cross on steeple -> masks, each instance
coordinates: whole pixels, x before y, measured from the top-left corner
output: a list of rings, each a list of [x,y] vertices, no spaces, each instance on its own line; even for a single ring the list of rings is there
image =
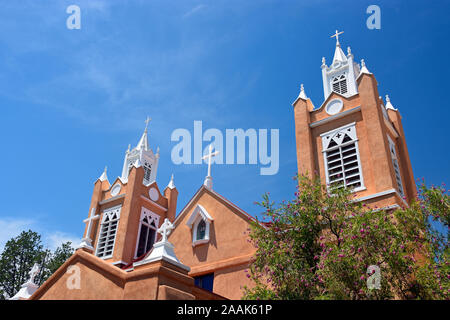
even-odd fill
[[[151,118],[147,116],[146,120],[145,121],[146,124],[145,131],[147,131],[148,125],[149,123],[152,119]]]
[[[338,30],[336,30],[335,34],[330,37],[330,38],[335,37],[336,37],[336,42],[337,40],[336,44],[337,46],[340,45],[339,40],[339,35],[343,33],[344,33],[344,31],[338,32]]]
[[[174,228],[173,224],[170,222],[168,218],[165,218],[164,222],[161,226],[161,227],[156,231],[162,235],[162,239],[161,242],[167,242],[167,238],[168,236]]]

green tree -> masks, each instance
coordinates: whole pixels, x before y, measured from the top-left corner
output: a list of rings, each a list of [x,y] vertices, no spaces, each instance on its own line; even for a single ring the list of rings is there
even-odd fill
[[[319,177],[312,180],[305,176],[299,176],[297,190],[294,201],[284,202],[276,207],[266,194],[260,204],[264,207],[263,222],[253,224],[249,237],[257,249],[254,262],[251,266],[248,275],[255,283],[255,288],[246,288],[244,299],[339,299],[448,298],[448,259],[436,259],[436,255],[442,258],[447,247],[436,240],[436,236],[431,232],[428,218],[432,212],[443,220],[448,219],[448,197],[440,190],[429,191],[424,185],[422,195],[409,208],[393,211],[370,209],[360,202],[354,201],[352,193],[348,190],[335,188],[328,188],[320,183]],[[371,282],[376,275],[367,273],[369,266],[376,266],[380,269],[381,281],[379,289],[368,287],[368,277]],[[429,197],[422,196],[432,193]]]
[[[36,284],[40,285],[69,257],[73,252],[70,242],[64,243],[53,252],[48,249],[44,249],[42,244],[41,237],[38,233],[29,230],[23,232],[18,236],[9,240],[6,244],[3,251],[0,256],[0,299],[6,299],[15,295],[19,290],[22,284],[29,279],[29,272],[35,263],[39,263],[40,271],[35,280]]]

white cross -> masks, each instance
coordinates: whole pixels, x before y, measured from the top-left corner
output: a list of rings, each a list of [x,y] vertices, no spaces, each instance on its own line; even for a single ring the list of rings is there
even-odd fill
[[[161,227],[156,231],[162,235],[162,239],[161,242],[167,242],[167,238],[168,236],[174,228],[173,224],[167,219],[169,218],[165,218],[164,222],[161,226]]]
[[[38,273],[39,273],[40,269],[39,265],[36,263],[35,263],[29,273],[30,277],[29,282],[34,283],[34,279]]]
[[[202,160],[208,159],[208,175],[206,176],[210,177],[211,175],[211,161],[212,157],[213,157],[219,154],[219,151],[212,152],[213,148],[211,143],[209,146],[209,154],[206,155],[202,157]]]
[[[148,125],[151,120],[151,118],[147,116],[146,120],[145,121],[146,125],[145,130],[147,130]]]
[[[335,34],[331,36],[331,38],[334,37],[336,37],[337,43],[338,45],[339,43],[339,35],[345,32],[342,32],[344,31],[338,32],[338,30],[336,30]]]
[[[84,223],[88,223],[87,232],[86,230],[86,235],[85,239],[89,241],[90,244],[91,239],[90,237],[92,226],[93,221],[99,219],[100,215],[95,215],[95,207],[91,209],[90,216],[84,220],[83,221]]]

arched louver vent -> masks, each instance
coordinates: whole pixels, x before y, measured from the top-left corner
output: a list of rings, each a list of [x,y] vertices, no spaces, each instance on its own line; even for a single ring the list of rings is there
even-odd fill
[[[324,134],[322,136],[323,150],[326,173],[327,184],[334,188],[351,187],[349,188],[359,189],[363,188],[363,184],[362,173],[359,156],[358,143],[356,133],[355,125],[352,124]]]
[[[332,80],[332,90],[337,93],[343,94],[347,93],[347,80],[345,74],[342,74],[342,75],[334,77]]]
[[[103,216],[101,224],[101,228],[96,248],[96,256],[103,258],[107,258],[111,257],[113,253],[118,224],[120,217],[121,206],[117,206],[115,207],[106,209],[103,213]]]

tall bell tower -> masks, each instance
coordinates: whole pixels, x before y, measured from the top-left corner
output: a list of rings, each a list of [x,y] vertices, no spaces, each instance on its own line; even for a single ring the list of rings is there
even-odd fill
[[[299,97],[293,102],[294,112],[298,174],[319,175],[322,181],[331,188],[350,188],[355,194],[357,200],[363,201],[371,207],[384,208],[391,208],[408,206],[409,202],[415,198],[417,192],[399,111],[391,103],[387,94],[385,102],[379,95],[375,75],[368,70],[363,59],[360,64],[356,63],[349,46],[346,55],[341,48],[339,37],[343,32],[336,32],[332,37],[337,38],[334,56],[329,67],[326,63],[326,59],[322,58],[322,70],[324,101],[317,109],[307,96],[302,83]]]
[[[165,189],[161,192],[156,181],[156,175],[159,158],[159,151],[155,155],[148,144],[148,124],[151,119],[147,118],[144,132],[136,147],[126,151],[122,174],[111,183],[108,179],[106,169],[95,182],[88,217],[84,221],[86,225],[83,239],[78,248],[84,248],[103,260],[119,267],[124,267],[144,256],[153,246],[157,239],[157,230],[167,217],[172,223],[175,219],[178,193],[175,186],[173,176]]]

